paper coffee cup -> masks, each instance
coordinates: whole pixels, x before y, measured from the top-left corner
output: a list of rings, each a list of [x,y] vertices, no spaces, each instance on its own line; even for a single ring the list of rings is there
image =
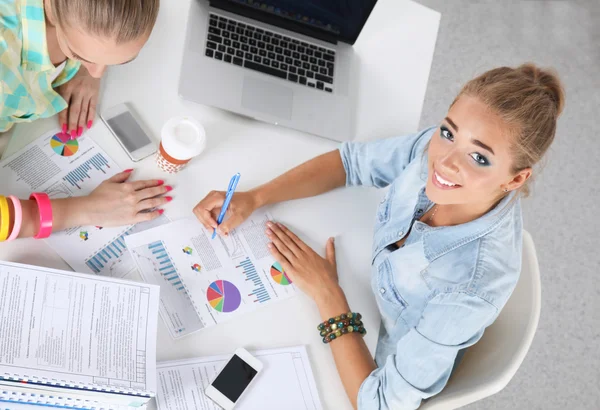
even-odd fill
[[[184,168],[191,159],[201,154],[206,145],[206,136],[204,128],[199,122],[190,117],[184,116],[172,118],[166,122],[161,131],[161,140],[156,158],[158,166],[164,171],[171,173],[175,173]]]

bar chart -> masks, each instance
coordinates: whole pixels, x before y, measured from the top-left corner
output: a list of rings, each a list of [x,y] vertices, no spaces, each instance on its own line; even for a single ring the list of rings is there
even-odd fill
[[[137,266],[144,281],[160,287],[160,314],[173,337],[179,337],[205,327],[194,306],[181,279],[180,275],[173,258],[177,256],[170,253],[163,240],[155,239],[148,239],[139,235],[128,236],[127,242],[131,252],[132,258]]]
[[[148,247],[155,268],[165,280],[180,292],[185,293],[185,289],[183,285],[176,269],[162,241],[156,241],[149,244]]]
[[[121,269],[128,272],[133,266],[133,261],[131,261],[128,253],[126,253],[127,248],[125,242],[125,237],[131,234],[132,230],[131,228],[114,239],[85,261],[86,264],[94,273],[107,276],[115,276],[119,277],[123,275],[112,273],[114,265],[123,261],[124,258],[128,260],[128,266]]]
[[[92,253],[85,261],[86,266],[94,273],[99,275],[115,277],[123,277],[135,267],[135,263],[127,249],[125,238],[130,235],[150,229],[170,222],[166,216],[163,215],[151,221],[139,223],[124,231],[120,231],[116,236],[108,237],[104,245],[101,246],[99,250]],[[103,228],[98,227],[87,227],[88,229],[101,231]],[[113,230],[116,228],[109,228],[108,229]]]
[[[68,173],[63,177],[63,181],[67,182],[78,189],[82,189],[81,184],[92,179],[89,173],[95,171],[107,174],[105,169],[110,168],[109,161],[102,153],[97,153],[77,167]]]
[[[244,258],[236,268],[241,268],[246,278],[246,282],[247,281],[253,282],[254,287],[253,291],[247,295],[255,298],[254,302],[263,303],[269,301],[271,298],[265,287],[264,283],[258,274],[255,267],[249,258]]]

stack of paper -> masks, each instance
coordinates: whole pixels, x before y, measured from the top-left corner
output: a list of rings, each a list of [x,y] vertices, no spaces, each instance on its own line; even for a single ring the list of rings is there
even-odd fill
[[[93,138],[111,132],[101,123],[99,123],[77,140],[71,140],[58,129],[51,130],[0,162],[0,177],[3,193],[15,195],[26,200],[32,192],[45,192],[53,199],[87,195],[104,181],[122,170],[93,140]],[[156,220],[138,225],[108,228],[100,226],[77,226],[61,232],[56,232],[46,241],[75,271],[122,278],[136,266],[125,246],[125,236],[170,222],[164,215]]]
[[[263,369],[236,405],[237,410],[282,410],[318,410],[322,408],[305,346],[287,348],[255,351],[253,355],[263,364]],[[217,405],[204,395],[205,390],[228,360],[230,356],[216,356],[188,360],[164,362],[158,364],[159,390],[157,396],[158,410],[220,410]]]
[[[59,403],[65,401],[78,404],[82,408],[95,403],[109,409],[143,406],[156,393],[156,333],[159,289],[151,285],[5,262],[0,263],[0,372],[0,402],[19,403]]]

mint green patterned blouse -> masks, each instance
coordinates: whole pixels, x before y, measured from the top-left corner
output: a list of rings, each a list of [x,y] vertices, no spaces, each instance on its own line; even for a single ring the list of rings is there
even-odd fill
[[[68,59],[62,72],[54,81],[50,82],[56,67],[52,64],[47,50],[45,17],[43,5],[43,0],[0,0],[0,132],[7,131],[14,123],[31,121],[52,116],[66,108],[68,104],[54,89],[70,80],[77,72],[81,63]]]

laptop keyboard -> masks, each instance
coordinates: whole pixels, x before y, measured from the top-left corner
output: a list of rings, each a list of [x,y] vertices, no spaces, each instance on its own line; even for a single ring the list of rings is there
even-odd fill
[[[205,56],[233,64],[326,92],[333,93],[333,86],[335,55],[335,51],[321,47],[230,19],[211,13],[209,22]]]

